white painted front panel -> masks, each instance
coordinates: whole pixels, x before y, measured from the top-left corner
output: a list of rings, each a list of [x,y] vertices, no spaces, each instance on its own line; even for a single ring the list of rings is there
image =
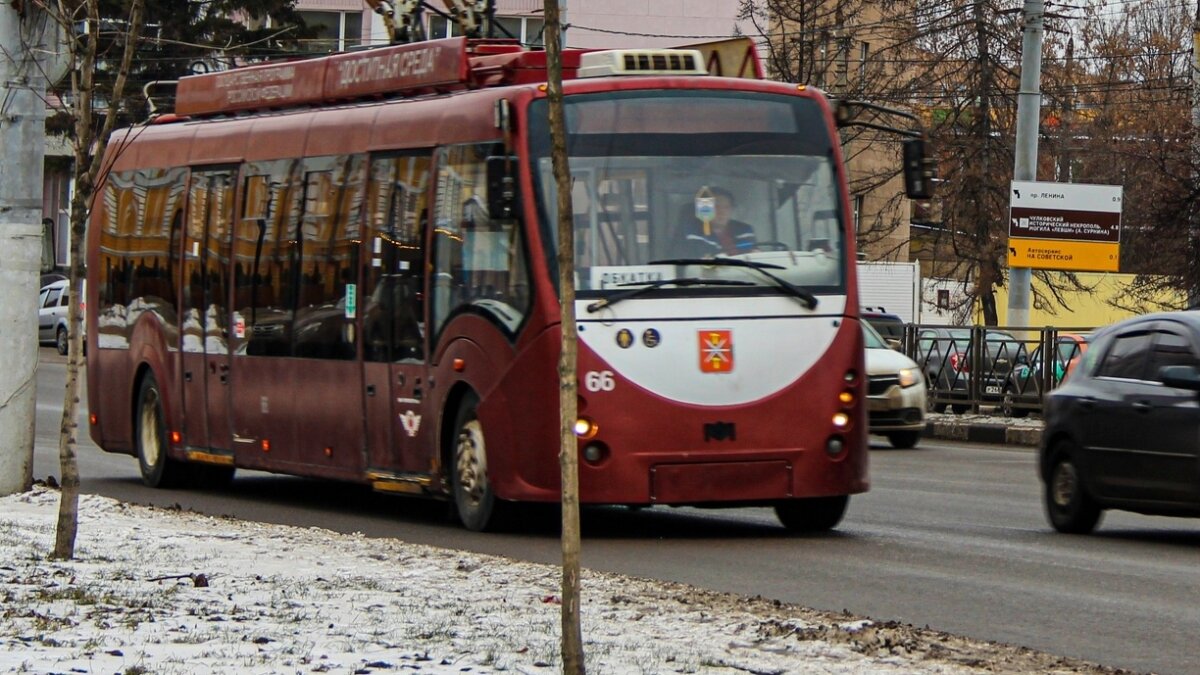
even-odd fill
[[[579,300],[576,307],[580,340],[625,380],[655,394],[680,403],[715,406],[741,405],[762,399],[789,387],[818,362],[832,344],[834,337],[844,319],[845,296],[821,296],[817,309],[811,312],[790,297],[750,298],[629,299],[590,315],[586,308],[593,300]],[[700,332],[712,330],[732,330],[733,366],[731,372],[711,373],[701,372]],[[647,329],[657,330],[661,344],[652,348],[645,345],[642,337]],[[618,334],[623,328],[632,332],[633,342],[627,349],[618,345]]]

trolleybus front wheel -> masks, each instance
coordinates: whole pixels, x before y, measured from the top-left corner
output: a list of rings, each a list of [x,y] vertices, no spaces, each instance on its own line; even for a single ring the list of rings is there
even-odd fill
[[[153,374],[148,372],[145,376],[138,393],[136,427],[137,453],[142,480],[146,486],[167,488],[179,484],[183,471],[181,463],[168,457],[167,435],[161,394]]]
[[[476,414],[477,399],[474,394],[467,394],[461,402],[456,419],[452,471],[452,483],[454,502],[460,520],[467,529],[474,531],[483,531],[495,525],[497,504],[488,476],[486,443],[483,426]]]
[[[796,532],[818,532],[830,530],[840,522],[848,505],[849,496],[839,496],[789,500],[776,503],[775,512],[782,524],[789,530]]]

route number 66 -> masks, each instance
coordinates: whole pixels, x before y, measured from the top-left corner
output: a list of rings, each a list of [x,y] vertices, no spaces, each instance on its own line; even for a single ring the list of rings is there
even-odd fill
[[[613,391],[615,387],[614,375],[612,371],[605,370],[603,371],[588,371],[584,377],[584,384],[586,389],[591,392],[606,392]]]

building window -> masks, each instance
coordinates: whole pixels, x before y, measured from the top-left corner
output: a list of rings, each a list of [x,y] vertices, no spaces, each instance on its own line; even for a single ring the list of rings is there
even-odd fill
[[[543,46],[544,42],[543,34],[544,26],[544,19],[537,17],[498,16],[495,20],[497,25],[494,30],[494,37],[516,39],[526,46]],[[461,30],[455,23],[440,15],[430,15],[428,34],[429,39],[440,39],[462,35]]]
[[[863,230],[862,223],[862,218],[865,201],[865,195],[855,195],[853,198],[853,221],[857,232],[861,232]]]
[[[363,12],[311,11],[298,11],[309,28],[315,29],[315,36],[304,41],[311,51],[322,52],[345,51],[362,45],[363,23]]]
[[[859,56],[860,60],[859,69],[859,74],[860,80],[865,80],[867,73],[867,65],[869,54],[869,43],[865,41],[860,43]]]

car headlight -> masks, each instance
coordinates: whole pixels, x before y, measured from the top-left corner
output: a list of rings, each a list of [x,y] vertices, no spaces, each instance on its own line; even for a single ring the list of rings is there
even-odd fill
[[[899,371],[899,383],[901,387],[910,387],[921,383],[922,379],[919,369],[909,368],[904,368]]]

